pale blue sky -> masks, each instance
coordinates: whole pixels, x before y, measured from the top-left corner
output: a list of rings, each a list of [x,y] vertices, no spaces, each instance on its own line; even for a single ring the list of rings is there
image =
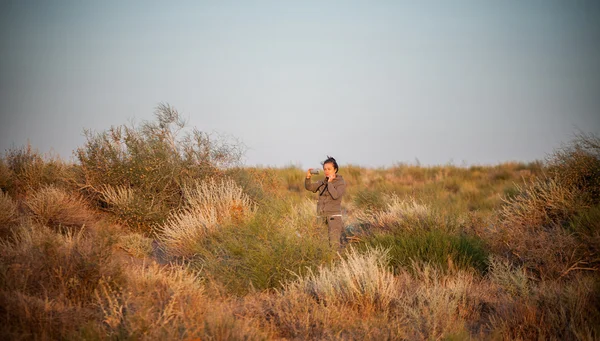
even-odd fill
[[[244,164],[315,166],[328,155],[334,155],[342,165],[387,166],[419,159],[422,164],[495,164],[506,161],[529,161],[543,158],[579,131],[600,134],[600,2],[596,1],[253,1],[23,1],[0,1],[0,150],[28,143],[43,152],[53,150],[68,159],[83,142],[83,128],[99,131],[134,120],[152,119],[154,107],[161,101],[173,105],[199,130],[232,135],[248,146]]]

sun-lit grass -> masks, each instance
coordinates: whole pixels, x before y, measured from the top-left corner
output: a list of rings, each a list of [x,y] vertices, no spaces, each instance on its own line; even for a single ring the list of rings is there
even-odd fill
[[[211,179],[203,182],[195,182],[192,186],[183,186],[183,193],[185,200],[183,209],[171,215],[160,229],[160,232],[157,237],[166,253],[172,256],[190,257],[196,254],[196,250],[204,237],[213,233],[224,226],[243,224],[254,216],[256,209],[256,205],[232,179],[218,181]]]
[[[299,290],[309,294],[318,302],[325,304],[345,304],[366,310],[378,309],[386,311],[396,295],[396,281],[392,273],[388,268],[388,251],[383,249],[369,249],[363,253],[359,253],[355,248],[350,248],[347,254],[331,267],[320,267],[317,271],[313,271],[286,286],[284,290]]]
[[[61,188],[50,185],[41,188],[34,192],[26,199],[25,204],[32,214],[35,221],[43,225],[57,228],[62,227],[73,227],[80,228],[93,220],[93,214],[86,206],[85,202],[81,199],[77,193],[70,193]]]
[[[600,144],[594,136],[582,136],[558,150],[544,162],[470,166],[402,164],[377,169],[340,164],[340,171],[349,185],[342,206],[349,242],[339,254],[329,248],[326,228],[316,222],[316,196],[303,188],[305,170],[295,165],[284,167],[242,167],[235,163],[239,149],[208,138],[203,132],[185,130],[177,112],[166,104],[157,109],[157,122],[146,122],[136,127],[121,126],[99,134],[87,133],[85,145],[78,150],[78,164],[69,164],[51,156],[42,156],[30,147],[7,151],[0,161],[0,339],[80,339],[335,340],[458,340],[469,339],[516,340],[543,339],[600,340],[600,191]]]
[[[153,251],[153,247],[152,245],[153,239],[146,237],[141,234],[137,233],[131,233],[119,237],[119,239],[116,245],[134,257],[141,258],[150,256]]]
[[[0,191],[0,226],[4,229],[12,224],[16,223],[18,217],[17,206],[13,199],[9,195],[3,191]]]

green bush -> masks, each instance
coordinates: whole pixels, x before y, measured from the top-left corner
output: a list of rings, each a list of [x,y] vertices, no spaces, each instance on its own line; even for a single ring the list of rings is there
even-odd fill
[[[330,261],[333,255],[329,248],[326,238],[313,238],[298,233],[293,229],[280,225],[282,223],[273,218],[273,212],[263,212],[246,224],[238,226],[230,226],[202,240],[197,246],[197,257],[192,260],[194,264],[226,287],[231,294],[243,295],[254,289],[261,290],[281,287],[283,283],[294,278],[296,274],[304,275],[308,270]]]
[[[156,122],[145,121],[139,126],[124,126],[113,127],[101,133],[94,133],[89,130],[85,130],[86,142],[76,153],[81,166],[80,188],[91,196],[103,209],[111,205],[104,200],[103,189],[108,188],[124,188],[132,190],[135,196],[136,207],[148,207],[156,215],[149,221],[142,216],[136,216],[135,212],[146,215],[145,210],[128,210],[128,217],[123,221],[141,230],[150,230],[152,226],[163,221],[168,215],[171,209],[179,207],[181,203],[181,186],[187,182],[220,174],[221,169],[236,164],[243,152],[240,145],[193,129],[189,131],[177,111],[168,105],[160,103],[155,112]]]
[[[376,233],[362,242],[362,247],[375,247],[380,246],[389,250],[390,265],[397,269],[404,267],[410,267],[414,261],[429,263],[434,265],[445,271],[455,269],[474,269],[482,273],[487,270],[487,261],[488,253],[485,248],[482,240],[477,237],[461,233],[454,233],[440,229],[425,230],[421,229],[413,230],[398,230],[393,233]]]

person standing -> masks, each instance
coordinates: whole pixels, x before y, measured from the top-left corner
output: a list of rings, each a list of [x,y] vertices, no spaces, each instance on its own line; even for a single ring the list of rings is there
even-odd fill
[[[322,162],[323,170],[325,174],[325,179],[314,182],[310,181],[313,173],[313,168],[308,168],[305,180],[305,188],[314,193],[318,193],[317,213],[318,221],[322,224],[326,225],[328,230],[328,238],[330,247],[336,250],[340,250],[342,245],[341,240],[343,225],[341,210],[341,202],[346,188],[346,184],[342,176],[337,174],[339,169],[336,160],[332,157],[328,156],[326,160]]]

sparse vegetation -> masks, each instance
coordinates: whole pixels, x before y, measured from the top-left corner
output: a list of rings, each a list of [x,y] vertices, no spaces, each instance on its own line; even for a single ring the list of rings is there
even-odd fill
[[[0,163],[0,339],[186,339],[240,340],[292,339],[296,340],[529,339],[599,340],[600,334],[600,141],[594,136],[580,136],[542,162],[463,167],[406,165],[375,169],[339,165],[349,186],[343,203],[348,239],[345,251],[338,254],[329,249],[325,233],[315,221],[315,198],[303,188],[303,171],[294,166],[279,168],[254,168],[237,165],[241,148],[195,130],[188,130],[175,109],[167,105],[159,105],[156,122],[144,122],[138,126],[119,126],[100,133],[87,132],[85,145],[78,149],[76,165],[39,154],[30,147],[6,151]]]

